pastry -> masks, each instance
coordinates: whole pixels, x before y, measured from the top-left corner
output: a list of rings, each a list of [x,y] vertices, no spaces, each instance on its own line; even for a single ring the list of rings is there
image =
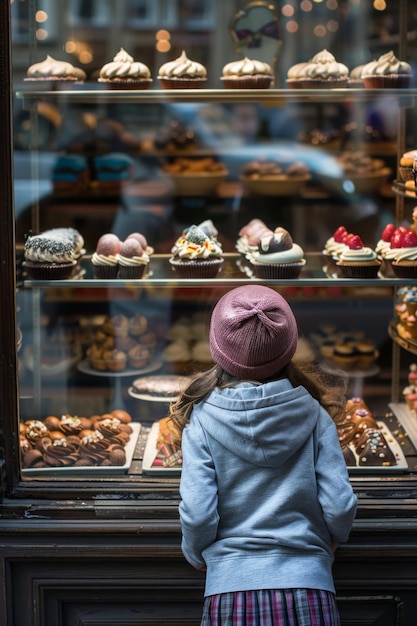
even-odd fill
[[[118,255],[118,277],[122,279],[135,279],[142,278],[146,267],[149,262],[149,257],[146,252],[142,247],[140,242],[136,238],[131,236],[123,242]]]
[[[372,61],[364,66],[361,77],[364,81],[365,88],[405,88],[410,86],[412,75],[412,69],[410,64],[404,61],[400,61],[394,54],[392,50],[380,56],[377,60]]]
[[[151,356],[151,351],[146,347],[139,344],[129,350],[128,355],[128,361],[129,365],[133,368],[139,369],[144,367],[150,362]]]
[[[26,240],[24,248],[24,256],[25,260],[23,266],[31,278],[35,279],[56,280],[69,278],[73,272],[84,251],[83,246],[84,241],[79,232],[72,228],[59,228],[47,230],[38,235],[29,236]]]
[[[113,152],[108,154],[95,156],[93,158],[93,178],[91,186],[94,191],[103,192],[119,193],[123,185],[132,179],[134,167],[134,160],[128,155],[121,152]]]
[[[96,245],[96,249],[91,258],[91,262],[94,267],[94,273],[96,278],[109,279],[113,279],[117,277],[118,269],[118,257],[122,244],[117,235],[110,233],[106,233],[100,237]]]
[[[366,428],[356,443],[355,450],[359,458],[358,462],[359,466],[393,466],[397,464],[397,461],[395,456],[391,450],[382,432],[376,428]]]
[[[347,67],[343,63],[337,62],[334,56],[325,49],[315,55],[307,62],[299,63],[293,66],[288,70],[286,84],[290,88],[316,89],[321,88],[326,89],[346,87],[348,83],[349,71]]]
[[[225,88],[230,89],[265,89],[270,87],[274,77],[272,68],[269,64],[260,60],[246,58],[227,63],[223,68],[221,79]]]
[[[249,259],[254,272],[258,278],[271,279],[293,279],[298,277],[306,262],[304,256],[304,251],[298,244],[294,243],[291,236],[287,230],[279,227],[272,233],[262,237],[258,246],[258,250],[250,254]]]
[[[355,235],[346,241],[346,246],[342,251],[337,262],[338,267],[345,278],[352,278],[365,279],[376,278],[382,262],[378,260],[376,252],[369,247],[365,247],[359,235]]]
[[[224,261],[222,254],[223,252],[221,246],[212,239],[210,239],[197,225],[191,225],[174,244],[171,250],[172,256],[169,261],[176,275],[181,278],[214,278],[218,273]]]
[[[135,393],[140,394],[171,399],[177,397],[182,390],[186,387],[190,380],[189,377],[172,375],[161,375],[157,376],[145,376],[135,379],[132,384],[132,387]]]
[[[59,156],[56,160],[52,170],[52,183],[54,192],[58,193],[63,191],[77,193],[84,190],[88,187],[90,176],[87,158],[81,155],[68,154]]]
[[[415,181],[417,173],[417,150],[414,149],[404,152],[400,158],[399,163],[399,175],[402,181],[410,180]]]
[[[104,85],[108,88],[115,89],[124,89],[147,90],[152,82],[151,73],[148,67],[143,63],[134,60],[132,56],[126,52],[122,47],[114,57],[112,61],[106,64],[100,69],[98,82]]]
[[[203,87],[207,80],[207,72],[205,67],[200,63],[189,59],[183,50],[182,54],[176,59],[161,65],[158,72],[158,76],[162,89],[195,89]]]
[[[57,60],[48,55],[43,61],[34,64],[29,67],[24,81],[32,87],[36,89],[40,87],[46,89],[67,89],[78,83],[84,82],[86,78],[86,74],[82,69],[74,67],[71,63]]]

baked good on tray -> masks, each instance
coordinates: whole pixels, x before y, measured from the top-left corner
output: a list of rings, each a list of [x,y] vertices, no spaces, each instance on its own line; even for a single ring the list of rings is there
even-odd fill
[[[23,266],[29,277],[35,280],[60,280],[69,278],[73,273],[80,259],[85,251],[83,247],[84,243],[83,237],[76,229],[70,228],[57,228],[44,231],[37,235],[32,235],[27,237],[24,247],[24,259]]]
[[[165,63],[161,65],[158,71],[158,76],[162,89],[195,89],[203,87],[207,80],[207,69],[200,63],[188,58],[186,52],[183,50],[180,56],[176,59]]]
[[[401,180],[404,181],[410,180],[414,181],[417,174],[417,149],[412,149],[414,150],[409,150],[403,153],[399,161],[399,175]]]
[[[180,392],[189,383],[190,378],[186,376],[170,375],[156,375],[154,376],[145,376],[135,379],[132,384],[132,389],[134,393],[152,397],[158,397],[170,399],[175,398]]]
[[[42,420],[28,420],[20,425],[20,449],[22,457],[22,465],[24,469],[95,466],[123,466],[126,462],[126,454],[125,447],[130,439],[132,431],[130,424],[132,419],[129,413],[115,409],[109,414],[105,414],[88,417],[79,417],[66,414],[61,417],[51,415]]]
[[[412,69],[410,64],[404,61],[400,61],[395,55],[392,50],[380,56],[377,60],[372,61],[364,66],[361,74],[365,88],[405,88],[410,85],[412,76]]]
[[[359,235],[355,235],[345,240],[345,245],[338,258],[337,265],[342,274],[345,278],[354,278],[363,279],[376,278],[382,262],[377,257],[377,253],[371,248],[364,245]]]
[[[54,59],[51,55],[47,55],[43,61],[32,64],[27,70],[27,74],[24,81],[34,89],[40,88],[49,90],[60,89],[68,89],[77,84],[85,81],[86,77],[86,73],[82,69],[74,67],[71,63]]]
[[[181,434],[175,424],[170,417],[165,417],[158,421],[159,429],[156,444],[156,448],[157,452],[155,458],[152,463],[152,468],[181,468],[182,464],[181,441]]]
[[[208,237],[204,231],[196,225],[191,225],[176,241],[171,249],[172,255],[169,261],[176,275],[180,278],[215,278],[224,262],[222,249],[218,242],[212,238]]]
[[[152,82],[151,73],[149,68],[144,63],[137,61],[121,47],[111,62],[107,63],[100,69],[98,82],[111,89],[120,89],[147,90]]]
[[[249,255],[249,259],[255,275],[259,278],[272,279],[289,279],[298,278],[302,269],[306,263],[303,249],[297,244],[293,240],[289,232],[285,228],[277,227],[273,232],[262,237],[258,245],[258,250]]]
[[[227,63],[222,69],[222,74],[221,79],[226,89],[265,89],[270,87],[274,77],[272,68],[269,64],[260,60],[246,58]]]
[[[295,64],[288,69],[286,83],[288,88],[317,89],[324,88],[322,89],[342,88],[348,86],[349,70],[346,65],[337,61],[332,53],[325,49],[312,57],[309,61]]]

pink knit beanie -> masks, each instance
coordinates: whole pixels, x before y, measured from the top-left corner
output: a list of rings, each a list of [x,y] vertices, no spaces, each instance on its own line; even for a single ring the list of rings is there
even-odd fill
[[[211,319],[209,340],[211,354],[214,361],[230,374],[240,379],[264,380],[274,376],[289,363],[295,352],[298,339],[298,330],[296,320],[290,306],[282,296],[272,289],[261,285],[246,285],[231,290],[220,299],[214,308]]]

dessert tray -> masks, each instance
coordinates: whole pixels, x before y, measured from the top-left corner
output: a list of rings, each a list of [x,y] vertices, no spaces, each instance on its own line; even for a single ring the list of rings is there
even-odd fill
[[[147,376],[139,379],[139,384],[140,382],[144,390],[140,391],[135,387],[135,381],[133,384],[128,390],[128,394],[133,398],[153,402],[167,402],[167,403],[177,400],[180,389],[182,380],[185,384],[187,381],[187,377],[178,375],[164,375],[160,376],[156,375],[154,376]],[[151,390],[151,388],[156,391],[146,391],[147,384]]]
[[[310,173],[297,176],[262,176],[258,178],[254,178],[246,176],[241,176],[240,179],[247,191],[255,194],[267,196],[281,196],[297,194],[301,194],[303,190],[303,186],[311,179]]]
[[[86,374],[95,376],[112,377],[118,378],[122,377],[135,376],[152,372],[162,368],[162,361],[158,359],[154,359],[148,363],[145,367],[138,369],[127,367],[121,371],[111,371],[107,370],[105,371],[97,370],[91,367],[88,360],[84,359],[77,363],[77,367],[79,371]]]
[[[82,477],[107,476],[112,477],[126,474],[130,467],[138,438],[141,428],[141,423],[131,422],[130,424],[132,431],[130,438],[125,447],[126,457],[126,463],[122,466],[78,466],[35,468],[22,469],[22,476],[33,478],[44,477],[48,478],[53,477]]]
[[[377,420],[377,425],[385,439],[388,446],[396,458],[396,465],[383,466],[379,465],[359,466],[359,456],[355,451],[353,444],[348,444],[348,446],[353,453],[356,460],[357,465],[347,467],[349,473],[353,473],[360,472],[361,474],[366,473],[381,473],[402,471],[402,472],[408,469],[408,464],[402,449],[397,440],[385,423]]]
[[[160,476],[169,476],[174,477],[181,475],[181,464],[182,460],[180,448],[170,443],[164,443],[158,450],[157,441],[159,433],[159,422],[155,422],[151,428],[147,440],[144,452],[142,464],[142,473],[146,475],[150,474]]]

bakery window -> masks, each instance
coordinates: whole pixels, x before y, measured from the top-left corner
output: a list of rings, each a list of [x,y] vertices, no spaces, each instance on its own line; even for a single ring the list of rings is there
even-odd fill
[[[300,337],[295,359],[320,365],[324,377],[338,368],[347,383],[346,424],[339,434],[349,472],[358,490],[411,482],[417,466],[417,299],[415,286],[417,237],[415,174],[415,55],[412,43],[385,49],[380,36],[362,44],[360,56],[353,58],[350,47],[336,44],[331,31],[346,32],[347,17],[341,10],[336,25],[326,31],[326,47],[320,37],[320,14],[314,7],[315,30],[305,39],[306,53],[294,52],[306,27],[304,14],[272,11],[270,3],[248,3],[246,14],[230,9],[231,30],[212,26],[218,18],[219,3],[175,3],[187,11],[183,35],[166,30],[167,52],[155,48],[155,39],[144,37],[143,46],[120,44],[122,30],[107,40],[91,4],[68,2],[73,15],[62,38],[77,45],[66,54],[48,38],[32,50],[29,64],[19,37],[13,43],[13,137],[18,399],[12,435],[19,451],[13,476],[22,493],[39,491],[57,483],[56,495],[76,493],[81,482],[87,493],[108,490],[177,492],[181,468],[181,442],[169,418],[169,408],[194,373],[213,366],[207,342],[211,307],[224,292],[242,283],[264,283],[278,290],[289,300],[299,320]],[[401,68],[401,85],[365,86],[361,72],[349,73],[362,63]],[[366,18],[379,34],[389,13],[359,5],[348,19]],[[130,3],[138,22],[150,19],[148,3]],[[201,50],[196,45],[196,20],[204,25]],[[333,20],[336,9],[323,9]],[[223,57],[214,52],[217,38]],[[314,75],[302,74],[308,64]],[[330,66],[335,75],[324,75]]]

